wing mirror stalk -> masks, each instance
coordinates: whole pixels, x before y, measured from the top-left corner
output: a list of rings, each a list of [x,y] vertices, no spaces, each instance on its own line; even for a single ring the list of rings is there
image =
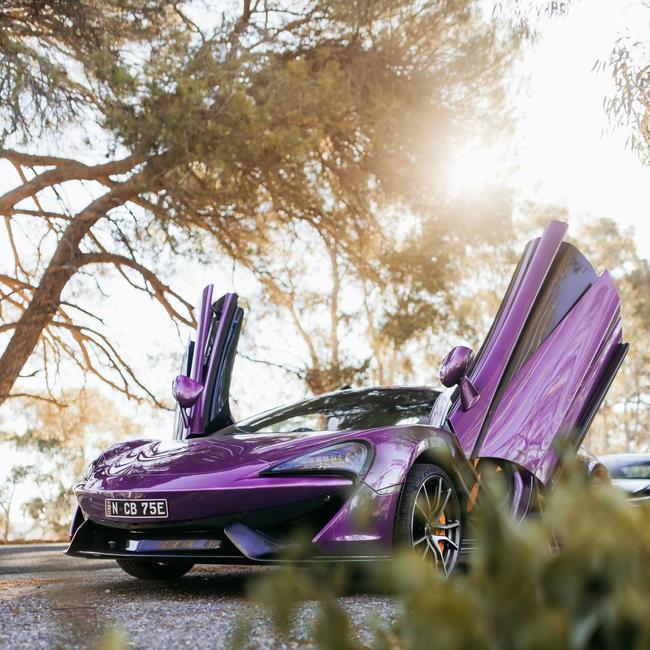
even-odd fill
[[[189,415],[188,411],[193,407],[204,389],[204,385],[185,375],[179,375],[174,380],[172,384],[172,393],[181,410],[181,413],[185,427],[189,427]]]
[[[472,358],[472,349],[466,346],[455,346],[447,355],[442,362],[440,370],[440,379],[442,384],[449,388],[455,386],[459,387],[462,411],[467,411],[475,404],[479,397],[479,393],[467,375],[467,370]]]

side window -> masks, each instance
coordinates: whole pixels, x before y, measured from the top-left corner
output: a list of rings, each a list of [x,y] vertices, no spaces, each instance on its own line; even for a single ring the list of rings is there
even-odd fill
[[[570,244],[563,242],[550,269],[508,365],[502,381],[503,385],[507,385],[511,379],[548,336],[597,278],[596,272],[580,251]]]

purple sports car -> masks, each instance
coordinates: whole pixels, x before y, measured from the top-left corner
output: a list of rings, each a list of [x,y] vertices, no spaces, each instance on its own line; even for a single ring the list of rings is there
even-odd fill
[[[440,374],[443,391],[428,387],[379,387],[354,390],[347,387],[233,423],[229,405],[229,386],[243,314],[233,293],[214,300],[212,285],[204,290],[196,340],[190,343],[173,389],[178,406],[174,440],[134,440],[112,446],[91,463],[75,490],[79,505],[72,523],[68,554],[92,558],[113,558],[130,575],[146,579],[178,578],[197,563],[268,563],[285,561],[298,533],[309,541],[298,561],[359,561],[388,559],[397,545],[409,546],[448,573],[472,550],[470,518],[480,487],[481,466],[496,465],[508,481],[509,506],[516,517],[523,517],[534,510],[536,493],[551,486],[561,468],[556,441],[578,449],[628,349],[622,338],[619,296],[607,271],[599,276],[578,249],[563,241],[567,224],[550,222],[541,236],[527,244],[488,335],[476,356],[467,347],[454,347],[443,361]]]

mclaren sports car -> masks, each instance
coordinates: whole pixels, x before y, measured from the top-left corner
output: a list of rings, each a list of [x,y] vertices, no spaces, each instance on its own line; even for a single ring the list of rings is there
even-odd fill
[[[508,507],[517,519],[535,512],[539,491],[552,489],[565,458],[558,445],[577,451],[625,355],[618,293],[607,270],[599,275],[579,250],[563,240],[567,225],[550,221],[541,236],[527,243],[490,330],[476,355],[466,346],[453,347],[441,364],[438,386],[344,388],[234,422],[229,403],[229,391],[243,312],[234,293],[215,298],[211,284],[203,292],[198,327],[185,352],[181,373],[171,384],[178,411],[174,430],[167,440],[139,439],[112,445],[90,464],[75,489],[78,506],[71,525],[68,555],[115,560],[127,573],[142,579],[176,579],[200,563],[363,562],[389,559],[397,547],[407,546],[448,574],[476,547],[468,523],[480,488],[481,466],[496,465],[508,481]],[[292,553],[298,535],[303,541],[300,552]]]

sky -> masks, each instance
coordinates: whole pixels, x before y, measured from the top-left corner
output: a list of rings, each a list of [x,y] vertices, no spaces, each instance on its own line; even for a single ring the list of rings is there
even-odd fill
[[[542,40],[523,67],[530,76],[530,93],[518,132],[521,151],[521,166],[518,176],[521,192],[566,206],[574,215],[608,216],[636,228],[638,250],[646,257],[650,256],[650,168],[642,166],[635,153],[625,146],[628,134],[625,130],[612,131],[603,110],[603,98],[614,93],[609,73],[593,71],[595,61],[606,59],[618,34],[624,34],[650,41],[650,11],[637,2],[611,0],[576,2],[567,16],[547,23]]]
[[[516,99],[516,122],[512,139],[502,143],[498,151],[474,146],[459,150],[450,173],[460,190],[468,193],[477,192],[495,176],[510,173],[504,166],[503,148],[518,161],[518,170],[507,178],[519,200],[565,206],[568,210],[570,221],[606,216],[635,229],[638,251],[650,259],[650,169],[641,164],[635,153],[626,148],[627,131],[611,129],[603,109],[603,98],[614,91],[607,73],[593,71],[595,62],[607,57],[617,36],[627,33],[650,41],[650,11],[637,2],[617,0],[597,1],[584,0],[573,4],[568,15],[543,22],[541,38],[520,58],[516,72],[519,80],[525,80],[525,92]],[[120,283],[112,285],[112,299],[121,309],[110,309],[112,332],[128,358],[134,359],[136,366],[147,367],[150,351],[181,352],[178,335],[160,309]],[[244,381],[253,386],[264,386],[255,399],[247,401],[244,411],[261,410],[287,398],[287,386],[265,381],[263,368],[247,364]],[[196,288],[215,280],[205,267],[189,264],[175,285],[190,298],[198,298]],[[134,412],[134,417],[142,417],[152,434],[166,437],[171,434],[171,416],[153,417],[150,411]],[[252,286],[244,275],[229,278],[217,291],[237,290],[244,298]],[[15,181],[14,171],[0,162],[0,193],[10,188]],[[156,387],[169,385],[172,377],[151,367],[148,375]],[[3,232],[0,236],[0,267],[8,251]],[[11,459],[0,455],[0,476],[7,470]],[[19,498],[24,498],[29,494],[25,488]]]
[[[518,170],[509,179],[520,199],[565,206],[574,219],[607,216],[626,226],[635,226],[638,251],[645,257],[650,257],[650,168],[643,166],[635,153],[626,146],[628,132],[624,129],[613,130],[603,109],[603,99],[615,92],[609,72],[593,70],[596,61],[606,60],[618,36],[628,34],[633,38],[650,41],[650,10],[640,3],[627,0],[585,1],[573,3],[567,15],[544,21],[540,40],[527,52],[518,65],[518,73],[527,86],[528,92],[516,100],[517,124],[513,139],[500,145],[519,160]],[[502,152],[479,148],[459,151],[453,173],[468,192],[488,181],[493,174],[502,172]]]

